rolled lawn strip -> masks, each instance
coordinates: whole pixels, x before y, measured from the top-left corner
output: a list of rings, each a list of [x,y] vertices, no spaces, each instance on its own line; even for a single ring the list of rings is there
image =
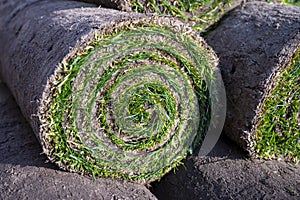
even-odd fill
[[[300,8],[293,6],[287,6],[280,4],[269,4],[261,2],[248,3],[232,11],[220,21],[219,26],[214,30],[205,36],[208,44],[212,46],[220,58],[220,66],[224,82],[227,95],[227,115],[224,130],[225,134],[238,143],[253,156],[258,156],[264,158],[284,158],[290,161],[298,162],[300,157],[300,62],[299,58],[300,36]]]
[[[214,53],[198,35],[181,22],[168,17],[148,16],[136,13],[128,13],[96,7],[92,8],[86,3],[59,0],[27,1],[14,0],[2,3],[0,9],[1,34],[0,43],[1,48],[0,57],[1,65],[0,72],[2,79],[12,92],[25,118],[29,121],[47,156],[62,168],[67,170],[100,177],[113,177],[137,181],[143,183],[157,179],[174,167],[180,164],[182,159],[203,139],[210,123],[211,109],[214,108],[216,99],[214,91],[218,61]]]
[[[131,12],[150,13],[156,13],[160,15],[171,15],[186,20],[192,24],[194,28],[200,29],[204,29],[218,20],[225,12],[227,10],[231,8],[231,0],[215,0],[211,1],[207,0],[181,0],[177,1],[171,0],[117,0],[119,1],[111,0],[77,0],[80,1],[96,4],[95,5]]]

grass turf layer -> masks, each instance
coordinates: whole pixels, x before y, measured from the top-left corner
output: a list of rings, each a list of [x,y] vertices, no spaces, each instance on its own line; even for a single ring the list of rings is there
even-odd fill
[[[294,55],[290,64],[284,69],[280,73],[275,86],[270,93],[269,97],[265,101],[262,107],[262,115],[258,123],[256,134],[256,141],[255,145],[257,153],[262,157],[265,158],[284,157],[294,162],[299,162],[300,156],[300,49]]]
[[[275,2],[278,2],[290,5],[300,6],[300,1],[298,0],[280,0]],[[268,2],[273,2],[269,0],[268,0]]]
[[[172,168],[178,165],[191,149],[205,133],[208,127],[210,116],[210,104],[209,93],[206,81],[213,80],[210,59],[207,50],[191,36],[177,33],[165,27],[159,27],[155,25],[140,25],[133,28],[125,27],[103,35],[101,34],[96,35],[94,41],[88,45],[86,49],[68,60],[56,76],[56,81],[52,93],[52,100],[47,117],[48,124],[50,128],[49,133],[45,136],[51,158],[61,166],[70,170],[102,177],[115,177],[145,182],[157,179]]]
[[[207,27],[218,20],[224,12],[224,7],[230,4],[231,0],[224,0],[226,1],[218,0],[209,1],[207,0],[158,0],[159,1],[153,0],[147,0],[143,1],[137,0],[131,0],[130,2],[133,9],[131,10],[144,13],[151,12],[151,13],[164,14],[175,16],[183,19],[195,22],[193,27],[198,29],[202,29]]]

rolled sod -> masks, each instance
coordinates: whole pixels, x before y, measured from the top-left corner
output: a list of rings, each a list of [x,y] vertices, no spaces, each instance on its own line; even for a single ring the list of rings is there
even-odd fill
[[[1,49],[0,56],[1,65],[0,72],[2,79],[12,92],[25,118],[29,121],[47,156],[62,168],[67,170],[100,177],[113,177],[145,182],[155,180],[179,164],[204,136],[208,128],[214,101],[214,93],[209,91],[215,84],[218,60],[213,52],[199,36],[183,23],[169,17],[147,16],[136,13],[129,13],[94,7],[82,2],[55,0],[34,1],[30,0],[14,0],[2,2],[0,8],[1,35],[0,42]]]
[[[232,7],[231,0],[215,0],[211,1],[207,0],[181,0],[177,1],[173,0],[77,0],[80,1],[96,4],[95,5],[131,12],[150,13],[156,13],[162,15],[170,15],[181,18],[189,21],[187,22],[192,22],[194,28],[201,29],[205,29],[216,21],[228,10]],[[235,5],[238,1],[239,3],[242,1],[238,0],[234,2]]]
[[[220,25],[206,36],[207,43],[213,47],[220,59],[220,66],[224,82],[227,95],[227,116],[224,129],[225,134],[238,143],[252,155],[267,158],[277,158],[279,157],[294,161],[299,161],[300,155],[300,120],[299,116],[300,110],[300,62],[299,58],[300,36],[300,7],[286,6],[279,4],[269,4],[261,2],[254,2],[245,4],[232,11],[220,21]]]

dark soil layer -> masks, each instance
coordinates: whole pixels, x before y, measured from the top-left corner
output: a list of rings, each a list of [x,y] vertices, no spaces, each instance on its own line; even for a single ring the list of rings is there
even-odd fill
[[[6,87],[0,83],[0,199],[91,199],[157,199],[143,186],[123,181],[108,179],[95,179],[74,173],[65,172],[57,169],[55,165],[48,163],[46,156],[42,154],[42,150],[29,125],[25,120],[22,115],[12,96]]]
[[[216,29],[209,33],[206,37],[207,43],[212,46],[220,59],[220,66],[227,95],[227,113],[225,125],[223,130],[226,135],[238,143],[251,154],[255,154],[254,143],[257,125],[259,118],[263,113],[261,108],[266,98],[276,83],[278,74],[290,63],[293,55],[300,46],[300,8],[293,6],[286,6],[279,4],[270,4],[262,2],[253,2],[242,5],[238,8],[231,11],[219,23]]]
[[[78,0],[80,1],[89,3],[97,5],[102,7],[116,9],[126,11],[132,11],[131,6],[129,2],[130,1],[118,0]]]

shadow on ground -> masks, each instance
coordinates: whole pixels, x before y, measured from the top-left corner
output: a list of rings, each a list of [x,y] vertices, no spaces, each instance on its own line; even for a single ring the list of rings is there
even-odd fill
[[[205,199],[300,199],[300,167],[280,161],[273,161],[253,160],[247,159],[246,154],[227,139],[222,137],[209,155],[202,157],[194,155],[184,161],[184,166],[179,167],[176,171],[168,174],[162,178],[160,182],[153,182],[151,190],[158,199],[188,199],[192,200]]]
[[[19,109],[10,93],[6,87],[2,84],[0,84],[0,136],[0,162],[2,166],[4,164],[17,165],[21,167],[29,166],[44,167],[52,169],[57,169],[55,165],[47,163],[47,159],[45,155],[41,154],[42,150],[40,146],[29,125],[22,116]]]

